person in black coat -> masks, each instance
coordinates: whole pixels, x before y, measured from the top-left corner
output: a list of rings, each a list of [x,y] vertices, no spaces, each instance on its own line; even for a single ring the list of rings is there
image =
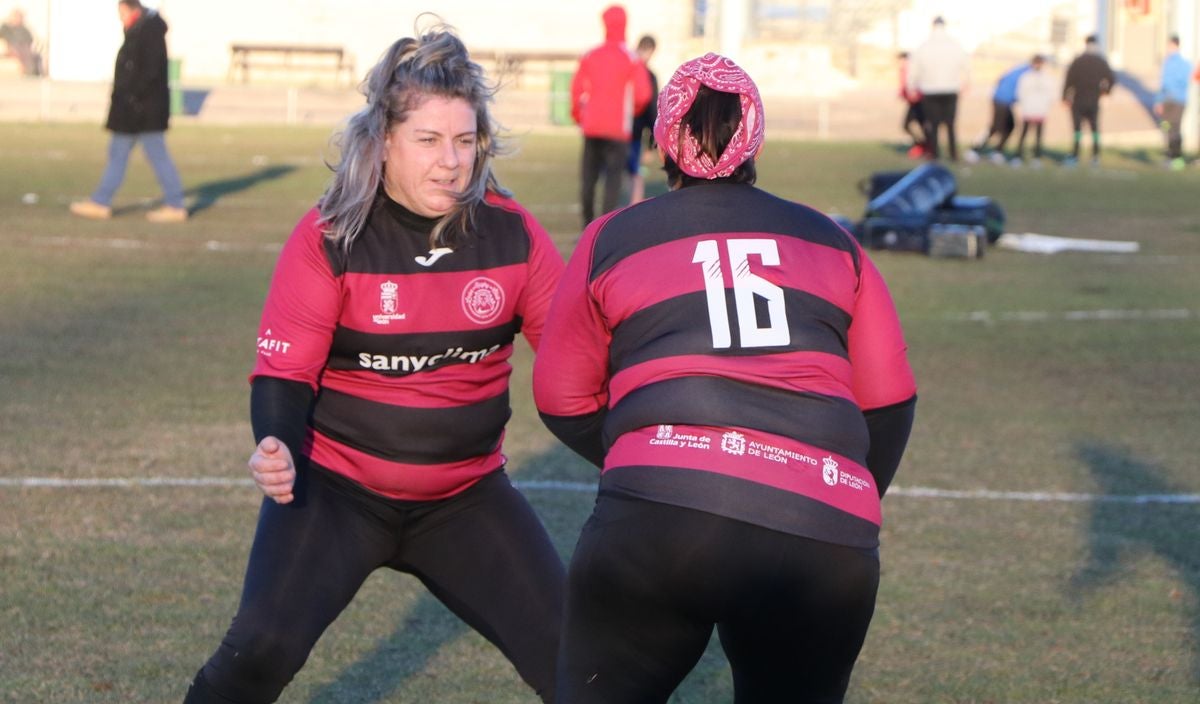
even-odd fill
[[[181,222],[187,219],[182,183],[165,143],[170,111],[167,69],[168,65],[166,42],[167,24],[157,12],[143,7],[138,0],[119,0],[117,8],[126,35],[116,57],[110,108],[105,127],[112,132],[106,167],[99,185],[88,200],[72,203],[70,209],[77,216],[105,220],[112,215],[111,200],[124,179],[129,156],[136,144],[140,143],[163,191],[163,205],[147,213],[146,218],[154,222]]]
[[[1085,51],[1074,59],[1068,68],[1063,87],[1063,101],[1071,111],[1074,132],[1072,156],[1066,161],[1068,165],[1076,164],[1079,157],[1083,123],[1089,124],[1092,137],[1092,164],[1098,165],[1100,150],[1099,107],[1101,97],[1109,94],[1116,83],[1116,76],[1101,52],[1098,37],[1092,34],[1085,40]]]

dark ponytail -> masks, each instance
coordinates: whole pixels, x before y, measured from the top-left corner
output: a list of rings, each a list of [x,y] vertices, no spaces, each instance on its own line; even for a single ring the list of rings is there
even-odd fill
[[[742,119],[742,112],[739,95],[720,91],[701,85],[690,108],[683,117],[679,134],[680,141],[686,139],[688,134],[697,142],[700,152],[706,154],[713,163],[717,162],[731,141]],[[663,167],[672,188],[715,182],[752,184],[757,180],[754,159],[747,159],[728,177],[713,179],[696,178],[683,172],[675,161],[667,156]]]

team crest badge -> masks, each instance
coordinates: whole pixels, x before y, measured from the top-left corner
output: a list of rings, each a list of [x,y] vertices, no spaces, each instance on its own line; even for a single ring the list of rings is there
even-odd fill
[[[380,309],[383,314],[388,315],[395,314],[398,309],[398,285],[390,281],[380,284]]]
[[[373,322],[378,325],[387,325],[396,320],[402,320],[406,319],[406,314],[399,312],[399,305],[398,284],[389,280],[380,284],[379,305],[379,313],[372,315]]]
[[[503,309],[504,301],[504,291],[498,283],[488,277],[477,277],[469,282],[463,289],[462,300],[462,307],[465,314],[473,321],[479,324],[491,323],[499,317]]]
[[[735,431],[730,431],[723,434],[721,442],[721,449],[728,454],[737,455],[744,455],[746,452],[746,440],[744,435]]]
[[[838,462],[832,456],[828,456],[823,459],[823,479],[826,484],[832,487],[837,485],[839,480],[839,475]]]

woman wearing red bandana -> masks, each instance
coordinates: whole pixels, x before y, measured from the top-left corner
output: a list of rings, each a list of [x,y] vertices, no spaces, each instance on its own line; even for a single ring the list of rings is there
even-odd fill
[[[701,657],[715,626],[730,662],[737,704],[786,701],[841,702],[872,617],[879,577],[880,503],[904,452],[914,415],[916,389],[895,307],[878,271],[856,241],[822,213],[755,188],[755,161],[765,134],[762,102],[751,78],[728,58],[710,54],[683,64],[659,94],[655,132],[672,192],[601,217],[586,228],[552,303],[534,373],[535,398],[545,423],[563,442],[602,469],[596,507],[582,532],[570,566],[558,680],[559,702],[664,702]]]

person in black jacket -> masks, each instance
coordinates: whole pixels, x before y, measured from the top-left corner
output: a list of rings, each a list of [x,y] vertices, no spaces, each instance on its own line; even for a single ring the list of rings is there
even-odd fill
[[[631,178],[630,193],[630,204],[637,203],[645,199],[645,169],[642,164],[643,144],[650,150],[656,149],[653,137],[653,128],[657,113],[656,103],[658,92],[657,77],[649,67],[649,63],[656,50],[657,44],[653,35],[643,35],[639,40],[636,51],[638,58],[646,68],[651,84],[651,99],[643,111],[634,116],[627,168]]]
[[[1074,133],[1073,152],[1066,162],[1069,166],[1078,162],[1083,123],[1088,122],[1092,136],[1092,165],[1098,165],[1100,152],[1099,105],[1101,96],[1108,94],[1116,83],[1116,76],[1101,52],[1098,39],[1094,34],[1086,38],[1084,52],[1074,59],[1068,68],[1063,89],[1063,101],[1071,111]]]
[[[124,179],[129,156],[136,144],[140,142],[163,191],[163,206],[146,213],[147,219],[153,222],[181,222],[187,220],[188,212],[184,206],[184,192],[178,172],[166,147],[165,136],[169,118],[168,65],[165,37],[167,25],[158,12],[143,7],[138,0],[118,0],[118,11],[126,37],[116,56],[111,102],[105,128],[112,132],[107,163],[99,185],[89,199],[72,203],[69,210],[77,216],[95,219],[108,219],[112,216],[111,200]]]

